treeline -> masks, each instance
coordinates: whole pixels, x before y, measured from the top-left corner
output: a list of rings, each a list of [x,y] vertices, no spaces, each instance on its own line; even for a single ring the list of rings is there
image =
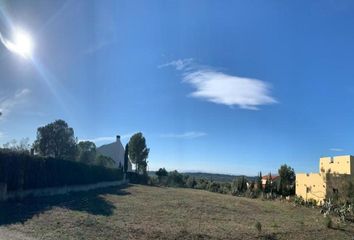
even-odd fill
[[[70,185],[90,184],[105,181],[115,181],[123,179],[123,169],[118,169],[106,168],[102,166],[89,165],[74,161],[65,160],[58,158],[35,156],[18,152],[0,150],[0,183],[6,183],[8,191],[23,190],[40,188],[55,187]]]
[[[53,122],[38,128],[36,139],[33,144],[30,144],[28,138],[24,138],[18,142],[16,140],[3,144],[2,151],[22,153],[25,154],[34,154],[38,156],[47,157],[79,162],[91,165],[97,165],[112,168],[117,166],[112,158],[102,155],[97,152],[95,143],[90,141],[82,141],[78,142],[74,134],[74,130],[63,120],[57,120]]]
[[[123,179],[123,166],[117,168],[114,160],[109,157],[101,155],[96,152],[96,146],[93,142],[85,141],[78,142],[74,134],[74,130],[63,120],[57,120],[37,129],[37,137],[33,144],[29,144],[29,139],[24,139],[19,142],[14,141],[4,144],[0,151],[0,183],[6,183],[8,191],[22,190],[70,185],[90,184],[105,181],[114,181]]]
[[[245,176],[240,176],[229,182],[220,182],[201,178],[197,178],[184,174],[182,174],[177,171],[168,172],[164,167],[155,172],[156,176],[150,177],[150,184],[154,185],[174,187],[181,187],[205,190],[218,193],[249,197],[254,198],[261,196],[264,196],[268,198],[272,198],[280,195],[285,196],[293,195],[295,192],[295,173],[293,169],[286,165],[282,165],[278,171],[279,175],[277,181],[273,181],[271,174],[264,176],[265,182],[263,185],[262,179],[263,177],[261,173],[255,178],[249,179]]]

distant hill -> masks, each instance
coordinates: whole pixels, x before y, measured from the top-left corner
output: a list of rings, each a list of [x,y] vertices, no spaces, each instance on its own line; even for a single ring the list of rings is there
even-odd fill
[[[195,172],[184,172],[186,173],[181,173],[183,174],[191,176],[197,178],[195,179],[199,179],[202,178],[219,182],[230,182],[234,180],[235,178],[243,176],[244,175],[238,175],[220,174],[213,173]],[[255,180],[256,177],[252,176],[244,176],[249,180]]]
[[[213,173],[195,172],[183,172],[182,174],[191,176],[197,179],[201,179],[201,178],[215,181],[220,182],[230,182],[234,180],[235,178],[240,177],[243,175],[238,175],[220,174]],[[257,178],[254,176],[244,176],[249,180],[254,180]],[[153,171],[149,171],[148,174],[150,176],[155,176],[155,172]]]

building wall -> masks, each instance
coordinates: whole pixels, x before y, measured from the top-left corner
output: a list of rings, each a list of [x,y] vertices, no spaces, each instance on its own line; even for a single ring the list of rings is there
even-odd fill
[[[324,175],[320,173],[308,173],[310,174],[302,173],[298,173],[300,174],[296,174],[296,195],[301,197],[306,201],[313,199],[321,203],[325,197],[326,195],[326,184],[324,179]]]
[[[329,171],[329,169],[331,173],[338,174],[350,174],[354,173],[353,168],[354,164],[353,160],[354,160],[352,156],[348,155],[347,156],[343,156],[327,157],[320,158],[319,166],[319,170],[320,172],[324,171],[325,173]]]
[[[326,157],[320,158],[319,165],[319,173],[312,173],[308,174],[304,173],[300,173],[296,174],[296,195],[303,197],[306,201],[312,199],[319,201],[319,203],[325,199],[326,195],[326,183],[325,176],[328,171],[333,174],[345,174],[354,175],[354,157],[349,155],[345,156]]]
[[[120,140],[120,138],[118,135],[117,138],[115,142],[98,147],[97,150],[98,153],[112,158],[115,162],[117,168],[119,165],[119,163],[122,167],[124,164],[124,156],[125,150]],[[132,171],[132,166],[129,160],[128,165],[128,171]]]

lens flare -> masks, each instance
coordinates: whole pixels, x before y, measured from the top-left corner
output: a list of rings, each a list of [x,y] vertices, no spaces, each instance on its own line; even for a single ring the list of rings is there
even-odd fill
[[[6,39],[1,35],[0,34],[0,39],[1,41],[7,49],[25,58],[29,58],[32,56],[33,50],[33,42],[30,35],[24,31],[20,29],[16,29],[14,32],[13,37],[13,41]]]

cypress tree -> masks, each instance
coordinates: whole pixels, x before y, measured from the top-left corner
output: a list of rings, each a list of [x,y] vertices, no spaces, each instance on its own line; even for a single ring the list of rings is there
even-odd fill
[[[124,162],[124,173],[127,173],[128,170],[129,158],[128,154],[129,150],[129,144],[127,143],[125,147]]]

